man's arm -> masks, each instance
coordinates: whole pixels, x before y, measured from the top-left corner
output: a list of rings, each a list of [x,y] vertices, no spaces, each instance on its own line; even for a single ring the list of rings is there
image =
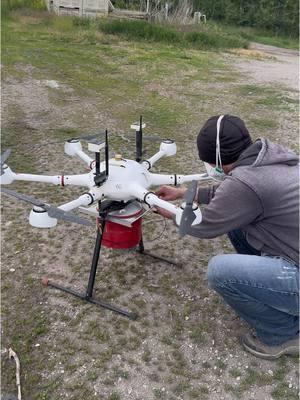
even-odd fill
[[[216,191],[218,188],[220,184],[215,184],[217,185],[211,185],[207,187],[200,187],[198,188],[197,197],[197,201],[199,205],[204,204],[209,204],[212,199],[214,198]]]
[[[227,233],[232,230],[242,228],[252,223],[263,215],[263,209],[260,200],[255,191],[244,183],[235,178],[227,177],[219,186],[217,191],[215,191],[214,196],[210,202],[202,211],[202,221],[200,224],[193,226],[189,229],[188,234],[200,238],[213,238],[221,235]]]

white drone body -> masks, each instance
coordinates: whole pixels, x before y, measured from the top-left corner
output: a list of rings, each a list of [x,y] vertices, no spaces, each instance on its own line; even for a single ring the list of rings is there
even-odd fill
[[[110,200],[120,202],[127,202],[132,200],[136,200],[151,207],[159,207],[170,212],[175,216],[176,222],[179,226],[183,210],[182,208],[161,199],[148,189],[152,187],[162,185],[178,185],[196,180],[197,181],[210,180],[207,174],[180,175],[174,174],[159,174],[151,173],[150,170],[155,163],[163,157],[176,155],[177,148],[175,142],[168,140],[162,141],[159,151],[150,158],[140,163],[133,160],[123,158],[120,154],[108,160],[109,172],[107,178],[101,185],[97,185],[94,180],[96,172],[95,160],[85,153],[82,149],[81,142],[77,139],[71,139],[65,143],[64,149],[66,154],[70,156],[77,156],[90,168],[90,172],[84,174],[72,175],[58,175],[50,176],[19,173],[15,173],[5,164],[2,165],[3,173],[0,178],[1,185],[7,185],[17,181],[40,182],[63,186],[71,185],[75,185],[87,188],[87,191],[76,199],[61,205],[57,208],[66,212],[82,207],[90,207],[99,201]],[[34,206],[29,217],[29,221],[32,226],[42,228],[49,228],[54,227],[57,223],[57,219],[48,215],[47,211],[40,207]],[[88,143],[88,149],[93,152],[100,152],[105,144],[100,144]],[[201,222],[202,218],[200,209],[194,206],[193,210],[196,216],[193,225]],[[105,171],[106,166],[105,162],[101,162],[100,167],[100,172]]]

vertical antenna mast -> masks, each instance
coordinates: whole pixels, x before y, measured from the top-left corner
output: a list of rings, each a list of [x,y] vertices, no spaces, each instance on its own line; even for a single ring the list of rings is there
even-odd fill
[[[136,130],[136,161],[139,162],[141,161],[142,155],[142,116],[140,116],[140,120],[138,130]]]
[[[105,172],[107,178],[109,174],[109,153],[108,136],[108,132],[106,129],[105,134]]]
[[[88,144],[88,146],[89,150],[95,152],[95,175],[94,179],[95,185],[99,187],[100,186],[107,180],[109,172],[109,156],[108,137],[108,133],[106,129],[105,134],[105,141],[103,141],[103,136],[101,140],[92,139]],[[100,157],[101,150],[105,150],[105,171],[104,169],[101,173],[101,155]]]

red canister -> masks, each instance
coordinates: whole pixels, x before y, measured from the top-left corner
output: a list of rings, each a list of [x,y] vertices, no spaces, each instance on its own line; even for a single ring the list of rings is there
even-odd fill
[[[138,245],[141,239],[142,235],[142,215],[144,210],[141,205],[137,202],[133,202],[126,206],[124,209],[116,211],[110,213],[106,222],[102,240],[102,244],[106,247],[116,249],[126,249],[134,247]]]

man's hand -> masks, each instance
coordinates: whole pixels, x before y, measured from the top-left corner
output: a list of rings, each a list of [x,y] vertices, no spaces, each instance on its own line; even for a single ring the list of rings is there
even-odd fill
[[[168,186],[162,186],[154,193],[161,199],[167,201],[178,200],[176,199],[182,198],[187,190],[186,188],[176,188]]]

